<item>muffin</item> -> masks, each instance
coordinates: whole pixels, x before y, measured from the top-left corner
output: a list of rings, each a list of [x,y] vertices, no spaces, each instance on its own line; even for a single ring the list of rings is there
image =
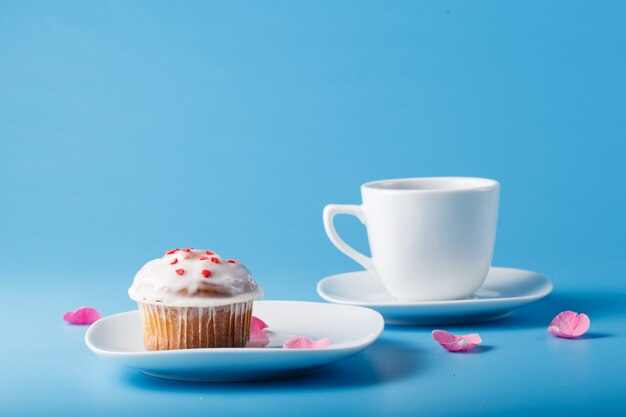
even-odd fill
[[[246,267],[238,261],[224,258],[211,251],[187,248],[170,250],[161,258],[155,259],[144,265],[135,276],[133,283],[128,291],[130,298],[138,303],[143,329],[144,344],[147,350],[162,350],[229,347],[245,347],[249,339],[253,300],[262,296],[262,290],[257,284]]]

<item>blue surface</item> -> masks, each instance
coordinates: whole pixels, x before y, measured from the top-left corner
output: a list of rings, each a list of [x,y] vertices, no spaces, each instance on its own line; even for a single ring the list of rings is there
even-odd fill
[[[260,415],[556,415],[621,414],[626,405],[623,349],[626,331],[626,261],[624,254],[626,198],[626,76],[626,7],[623,2],[333,2],[139,2],[0,2],[0,277],[3,289],[0,316],[0,414],[4,416],[49,415],[219,415],[229,413]],[[480,332],[486,346],[474,354],[449,354],[430,339],[430,328],[389,328],[373,347],[325,372],[305,378],[254,384],[191,384],[162,381],[109,365],[88,351],[83,342],[84,328],[65,325],[60,318],[66,310],[90,304],[106,315],[135,308],[125,293],[137,268],[172,246],[208,247],[249,264],[270,299],[318,300],[314,284],[324,276],[359,268],[329,243],[321,225],[321,210],[326,203],[359,203],[359,184],[374,179],[435,175],[483,176],[498,179],[502,185],[500,218],[494,265],[536,270],[553,279],[554,295],[495,323],[447,328],[457,332]],[[553,315],[565,309],[587,312],[593,321],[589,335],[581,340],[558,340],[544,333]],[[355,219],[339,219],[338,229],[360,250],[366,247],[364,231]]]

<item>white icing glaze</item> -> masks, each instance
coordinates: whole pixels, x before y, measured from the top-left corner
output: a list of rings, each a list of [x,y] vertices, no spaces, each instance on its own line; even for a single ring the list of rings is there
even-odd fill
[[[182,249],[166,254],[161,258],[155,259],[145,264],[136,274],[132,285],[128,291],[130,298],[139,302],[171,306],[184,306],[195,307],[224,305],[246,300],[259,298],[262,294],[262,290],[256,283],[247,268],[238,261],[231,263],[217,254],[210,251],[190,249]],[[210,289],[218,291],[221,295],[208,295],[197,292]],[[205,278],[203,271],[210,271],[210,276]],[[176,270],[183,270],[181,275]]]

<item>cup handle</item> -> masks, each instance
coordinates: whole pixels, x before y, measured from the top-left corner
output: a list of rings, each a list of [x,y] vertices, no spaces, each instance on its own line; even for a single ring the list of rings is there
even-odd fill
[[[362,206],[356,205],[345,205],[331,204],[326,206],[323,211],[323,221],[325,230],[331,242],[343,253],[364,267],[374,278],[375,276],[372,259],[364,255],[347,244],[338,234],[334,226],[334,216],[338,214],[346,214],[355,216],[366,226],[366,222]]]

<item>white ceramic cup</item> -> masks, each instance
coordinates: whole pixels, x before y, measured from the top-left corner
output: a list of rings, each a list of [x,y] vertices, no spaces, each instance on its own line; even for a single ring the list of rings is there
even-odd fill
[[[427,301],[461,299],[469,297],[482,285],[490,268],[496,232],[499,194],[499,182],[490,179],[461,177],[433,177],[387,180],[371,182],[361,185],[362,205],[326,205],[323,213],[324,227],[329,238],[340,251],[360,264],[374,277],[399,301]],[[347,245],[335,230],[333,219],[336,214],[353,214],[366,226],[371,254],[370,258]]]

